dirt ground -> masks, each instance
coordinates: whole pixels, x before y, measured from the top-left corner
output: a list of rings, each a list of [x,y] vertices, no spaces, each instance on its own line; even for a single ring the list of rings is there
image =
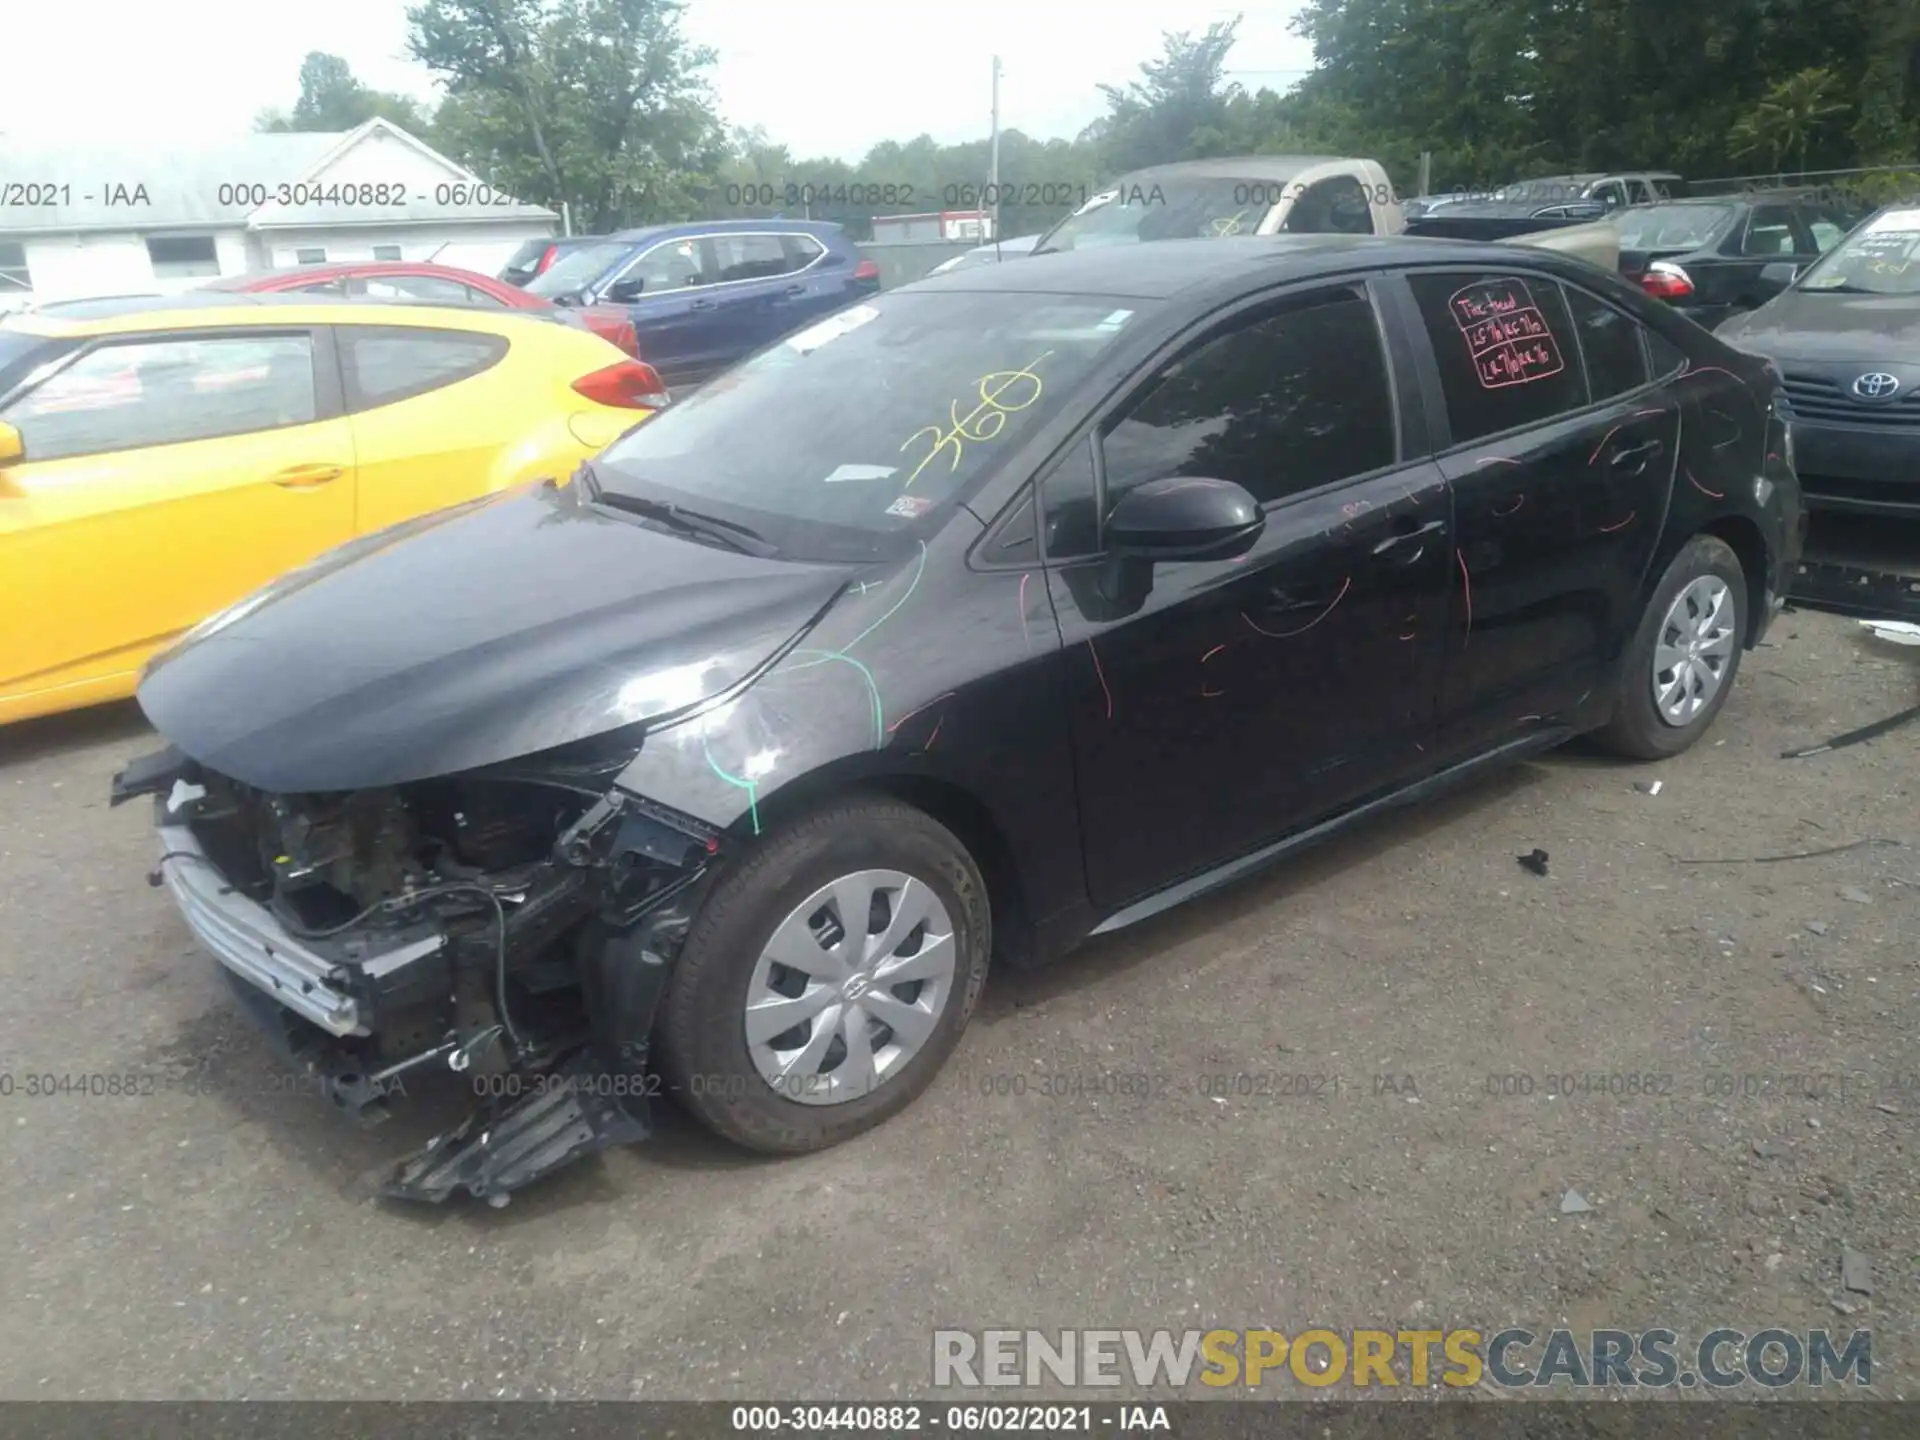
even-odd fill
[[[888,1398],[929,1394],[934,1328],[1668,1327],[1694,1338],[1715,1327],[1872,1328],[1874,1397],[1920,1397],[1920,1166],[1920,765],[1920,724],[1809,760],[1780,758],[1920,700],[1920,655],[1869,640],[1851,620],[1790,612],[1747,665],[1708,742],[1663,767],[1624,767],[1573,748],[1357,833],[1254,881],[1089,947],[1050,971],[996,976],[959,1054],[932,1092],[892,1123],[831,1153],[787,1162],[744,1158],[670,1112],[659,1138],[557,1177],[505,1207],[400,1208],[372,1197],[385,1165],[428,1132],[429,1111],[363,1132],[292,1092],[147,873],[155,854],[145,806],[106,808],[108,776],[151,739],[126,707],[0,731],[0,1076],[1,1227],[10,1261],[0,1305],[0,1398]],[[150,1095],[27,1094],[29,1075],[145,1076]],[[1870,1262],[1870,1295],[1842,1288],[1843,1244]],[[1688,863],[1846,847],[1840,854],[1774,863]],[[1515,862],[1537,846],[1551,857],[1543,879]],[[1592,1209],[1562,1214],[1569,1189]]]

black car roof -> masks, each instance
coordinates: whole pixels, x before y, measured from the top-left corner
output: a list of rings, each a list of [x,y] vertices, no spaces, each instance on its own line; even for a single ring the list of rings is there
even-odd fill
[[[1355,270],[1443,262],[1511,268],[1517,261],[1559,268],[1568,262],[1546,249],[1456,240],[1335,235],[1285,235],[1281,236],[1204,238],[1147,242],[1029,256],[929,277],[899,289],[918,292],[1005,292],[1163,299],[1206,288],[1232,290]]]

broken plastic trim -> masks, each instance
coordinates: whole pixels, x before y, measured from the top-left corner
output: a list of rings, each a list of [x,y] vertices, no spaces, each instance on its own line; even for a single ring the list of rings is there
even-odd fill
[[[489,1118],[487,1110],[478,1111],[455,1129],[435,1138],[399,1168],[381,1193],[393,1198],[442,1203],[461,1188],[495,1206],[505,1205],[514,1191],[566,1165],[611,1146],[644,1140],[652,1133],[649,1123],[623,1105],[610,1078],[590,1052],[582,1051],[561,1067],[529,1081],[530,1090],[510,1108]]]

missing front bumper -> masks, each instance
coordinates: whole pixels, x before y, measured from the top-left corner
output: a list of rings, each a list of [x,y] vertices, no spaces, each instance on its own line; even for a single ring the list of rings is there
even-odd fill
[[[701,894],[712,843],[609,799],[555,837],[553,859],[532,869],[494,872],[485,882],[428,874],[424,900],[370,920],[309,929],[263,893],[259,877],[243,886],[250,852],[235,842],[235,786],[171,750],[136,761],[114,779],[113,803],[152,794],[162,857],[150,880],[167,889],[180,914],[281,1059],[314,1079],[336,1109],[362,1122],[381,1119],[417,1078],[459,1076],[481,1100],[474,1114],[397,1165],[382,1192],[389,1197],[439,1204],[463,1191],[497,1205],[518,1189],[609,1146],[645,1140],[651,1132],[646,1042],[668,965]],[[438,903],[463,890],[491,898],[493,917],[476,925],[470,910]],[[304,853],[291,843],[277,864]],[[634,876],[653,889],[635,896]],[[255,843],[284,843],[272,832]]]
[[[365,1037],[371,1033],[358,1002],[340,981],[340,962],[288,931],[267,907],[236,893],[218,872],[189,827],[162,823],[157,829],[163,851],[158,871],[191,931],[225,968],[267,996],[336,1037]],[[446,944],[444,935],[431,935],[356,957],[361,973],[382,978],[440,952]]]

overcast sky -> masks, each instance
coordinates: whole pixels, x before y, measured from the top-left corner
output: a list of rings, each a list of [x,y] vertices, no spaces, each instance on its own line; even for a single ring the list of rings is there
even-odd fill
[[[1111,0],[839,0],[808,6],[775,0],[693,0],[684,22],[689,35],[719,52],[710,79],[727,122],[761,126],[796,153],[857,160],[874,141],[930,133],[943,144],[983,136],[989,129],[991,56],[1002,56],[1002,125],[1042,137],[1071,136],[1103,110],[1097,84],[1130,82],[1167,30],[1193,30],[1246,11],[1229,67],[1240,84],[1284,89],[1311,64],[1310,47],[1287,30],[1300,0],[1235,7],[1201,3],[1116,4]],[[366,84],[433,98],[432,78],[405,58],[405,0],[326,0],[309,8],[261,0],[18,0],[0,26],[0,143],[130,141],[142,149],[191,144],[198,135],[244,132],[263,107],[289,108],[297,96],[299,63],[313,49],[341,55]]]

